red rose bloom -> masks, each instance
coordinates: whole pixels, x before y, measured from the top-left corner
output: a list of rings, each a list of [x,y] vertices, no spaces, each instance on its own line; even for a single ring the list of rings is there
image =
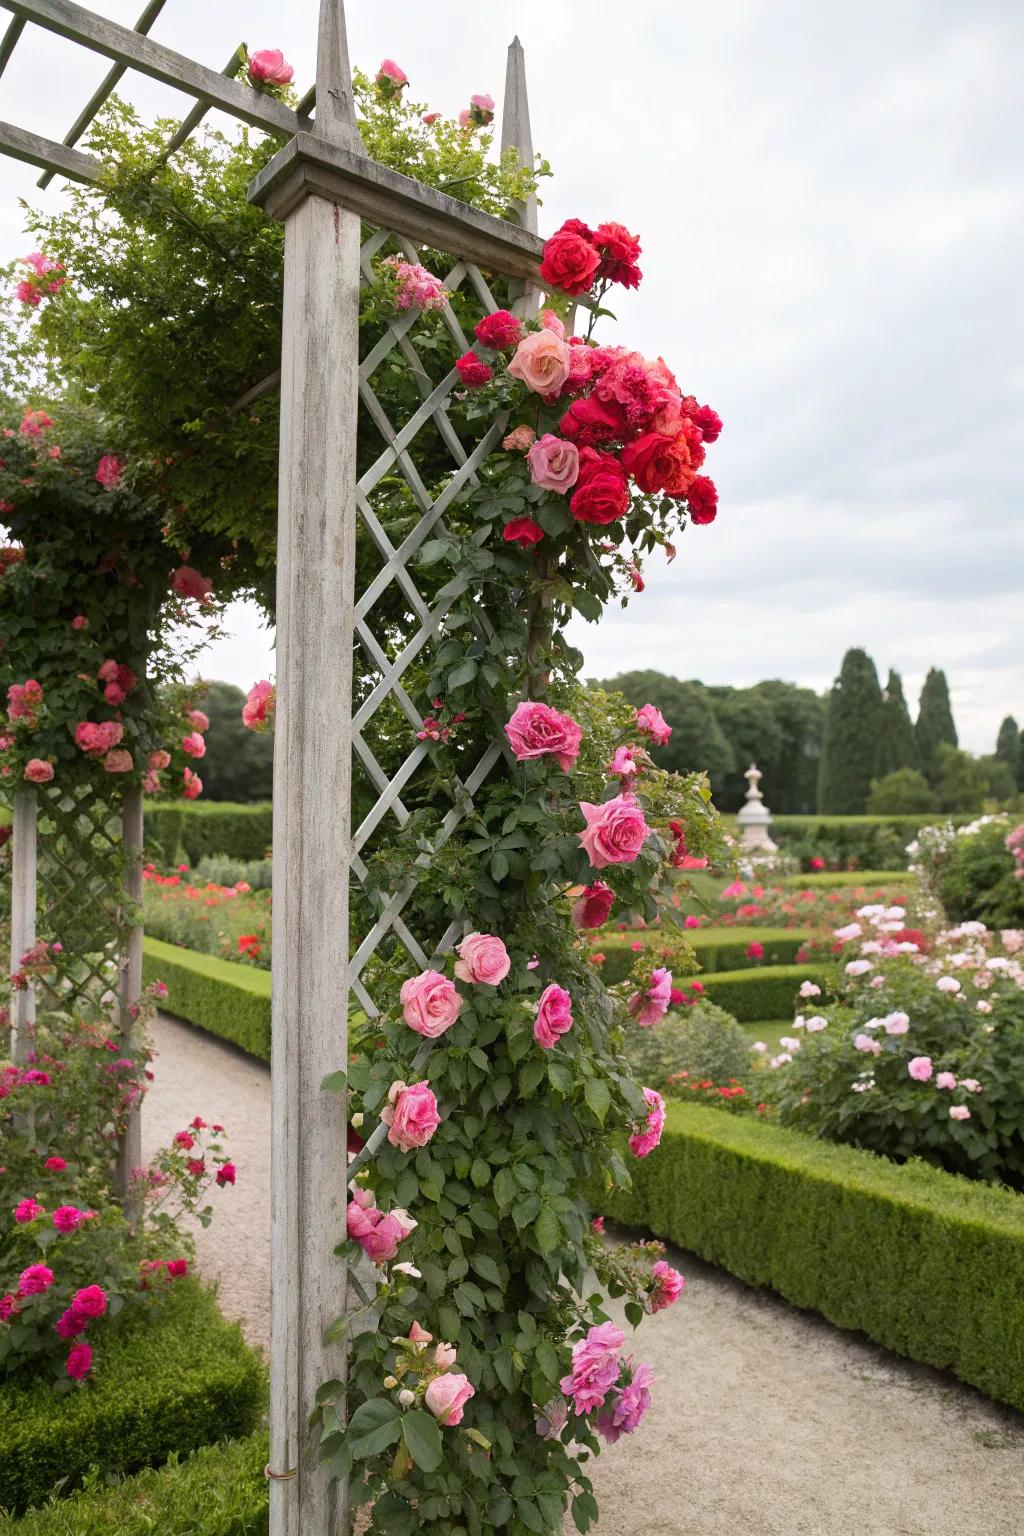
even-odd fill
[[[691,520],[694,524],[703,525],[713,522],[717,514],[718,494],[713,481],[705,476],[698,475],[693,480],[686,493]]]
[[[597,881],[583,889],[572,910],[572,918],[575,926],[580,929],[589,929],[600,928],[608,919],[615,899],[614,892],[603,882]]]
[[[723,424],[721,418],[709,405],[699,406],[697,413],[692,418],[700,430],[705,443],[714,443],[720,435]]]
[[[693,469],[690,448],[684,432],[670,439],[657,433],[645,433],[622,450],[621,461],[623,468],[634,477],[639,488],[646,493],[665,491],[671,494],[684,494],[693,478]]]
[[[610,222],[599,225],[594,233],[593,240],[602,256],[598,276],[630,288],[638,287],[643,275],[636,265],[636,259],[641,250],[639,239],[618,223]]]
[[[629,502],[626,474],[621,463],[613,456],[585,446],[580,453],[580,467],[577,485],[570,502],[570,512],[576,520],[602,525],[615,521],[626,512]]]
[[[503,537],[506,542],[515,543],[522,548],[527,549],[541,540],[544,536],[543,530],[537,522],[527,516],[511,520],[504,528]]]
[[[456,360],[455,366],[460,376],[461,381],[469,388],[481,387],[489,382],[493,376],[493,369],[470,350]]]
[[[499,310],[486,316],[477,323],[474,334],[481,343],[494,350],[502,350],[513,347],[522,339],[522,325],[518,318],[506,310]]]
[[[633,433],[621,406],[616,401],[603,401],[593,396],[573,402],[561,418],[559,429],[562,436],[579,444],[591,445],[614,440],[621,441],[627,440]]]
[[[600,254],[589,239],[589,229],[584,236],[576,231],[587,229],[577,221],[569,221],[546,242],[539,274],[543,282],[570,295],[578,295],[591,290],[601,262]]]

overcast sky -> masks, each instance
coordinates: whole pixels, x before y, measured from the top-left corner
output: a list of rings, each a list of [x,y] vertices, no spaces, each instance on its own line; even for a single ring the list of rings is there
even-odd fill
[[[688,531],[673,567],[651,560],[646,591],[630,608],[578,633],[593,675],[649,665],[712,683],[746,684],[771,675],[825,688],[849,645],[863,645],[884,669],[901,669],[912,706],[928,665],[946,668],[963,745],[991,752],[999,720],[1009,710],[1024,718],[1024,520],[1024,309],[1019,298],[1024,259],[1024,31],[1019,0],[759,0],[715,0],[715,4],[546,0],[389,5],[349,0],[352,60],[372,69],[387,54],[404,66],[416,97],[452,114],[477,90],[501,98],[506,44],[517,31],[526,49],[534,140],[556,169],[541,211],[542,234],[569,216],[620,220],[642,236],[645,277],[639,292],[618,297],[614,339],[667,359],[684,388],[720,411],[726,428],[709,461],[722,498],[716,524]],[[236,42],[284,48],[303,90],[313,74],[317,0],[170,0],[152,35],[220,69]],[[59,139],[105,70],[102,61],[30,27],[0,85],[0,116]],[[245,686],[274,668],[268,636],[244,610],[203,668]],[[39,198],[30,169],[0,160],[0,260],[23,253],[19,197]],[[176,111],[182,98],[134,75],[128,94],[146,111]],[[102,0],[95,9],[130,24],[142,0]]]

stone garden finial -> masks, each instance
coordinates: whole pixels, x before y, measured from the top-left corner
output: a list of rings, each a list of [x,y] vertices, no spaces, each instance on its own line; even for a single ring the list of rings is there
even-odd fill
[[[753,762],[744,775],[748,783],[744,805],[738,813],[737,820],[740,830],[740,847],[747,850],[759,849],[768,852],[776,852],[777,846],[770,837],[769,833],[772,817],[764,801],[759,785],[763,775]]]

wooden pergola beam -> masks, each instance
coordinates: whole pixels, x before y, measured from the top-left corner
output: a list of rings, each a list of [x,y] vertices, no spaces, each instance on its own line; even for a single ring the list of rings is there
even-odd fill
[[[15,16],[110,58],[114,62],[163,82],[268,133],[290,136],[297,132],[300,121],[295,111],[268,95],[264,95],[132,30],[98,15],[70,0],[0,0],[0,5]]]
[[[101,180],[102,162],[93,156],[30,132],[15,125],[0,121],[0,152],[10,157],[83,183],[93,183]]]

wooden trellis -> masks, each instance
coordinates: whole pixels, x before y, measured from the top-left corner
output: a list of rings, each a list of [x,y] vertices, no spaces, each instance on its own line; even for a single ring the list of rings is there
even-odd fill
[[[174,138],[179,142],[211,106],[288,140],[252,184],[249,197],[285,224],[285,267],[281,368],[248,398],[279,388],[281,417],[278,542],[272,1085],[271,1526],[272,1536],[343,1536],[349,1529],[346,1488],[332,1489],[307,1452],[306,1425],[322,1382],[345,1377],[345,1346],[324,1336],[346,1309],[346,1266],[335,1250],[345,1233],[347,1110],[345,1095],[323,1091],[323,1078],[345,1064],[350,999],[374,1017],[385,1000],[371,996],[365,967],[380,944],[399,943],[420,968],[451,946],[460,924],[435,934],[413,933],[405,920],[412,881],[386,895],[371,929],[349,957],[349,877],[363,880],[369,843],[409,820],[402,795],[426,753],[416,744],[390,773],[373,747],[374,716],[385,704],[407,722],[411,741],[423,720],[402,679],[444,631],[445,602],[425,602],[411,569],[426,538],[442,531],[446,509],[473,485],[476,470],[500,437],[498,422],[475,444],[465,445],[447,410],[457,371],[426,367],[417,346],[417,313],[397,318],[363,359],[359,355],[360,293],[375,278],[373,260],[384,249],[445,254],[448,287],[463,292],[480,315],[496,308],[491,283],[518,284],[520,310],[530,310],[541,252],[532,197],[515,224],[480,212],[368,159],[354,117],[343,0],[320,0],[316,87],[294,111],[221,75],[142,36],[160,6],[148,5],[134,33],[65,0],[0,0],[15,18],[0,49],[0,70],[28,20],[109,57],[116,68],[138,69],[193,95],[197,105]],[[72,143],[103,95],[100,90],[61,146],[12,125],[0,124],[0,149],[50,172],[92,182],[100,167]],[[533,166],[522,51],[517,40],[510,49],[501,142]],[[407,420],[390,421],[374,381],[395,353],[413,371],[423,399]],[[396,475],[402,478],[419,517],[396,548],[374,506],[374,488]],[[438,820],[431,842],[435,851],[453,833],[501,753],[492,745],[463,779],[456,805]],[[450,473],[427,484],[417,468],[417,439],[425,431],[451,455]],[[357,470],[356,426],[361,403],[384,447],[361,478]],[[364,589],[356,592],[356,540],[360,523],[380,562]],[[353,755],[376,797],[356,828],[351,825]],[[395,587],[408,620],[382,634],[376,606]],[[353,709],[352,665],[356,645],[367,659],[370,690]],[[452,359],[470,345],[454,312],[441,313],[451,334]],[[385,1132],[380,1127],[358,1158],[371,1159]]]

